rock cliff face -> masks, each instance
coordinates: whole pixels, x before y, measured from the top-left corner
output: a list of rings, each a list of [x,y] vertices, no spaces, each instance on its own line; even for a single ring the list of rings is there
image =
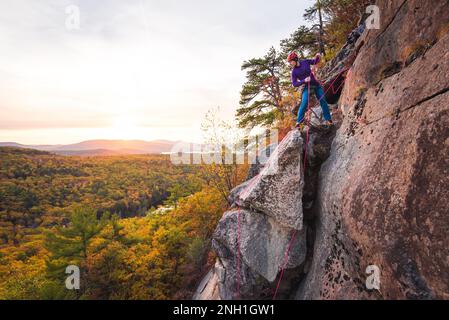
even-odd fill
[[[299,132],[293,130],[273,153],[269,160],[278,158],[279,168],[272,176],[260,174],[233,191],[234,207],[224,215],[215,232],[213,246],[218,256],[216,265],[202,282],[194,298],[198,299],[271,298],[284,263],[286,269],[277,298],[294,299],[449,299],[449,141],[449,1],[442,0],[432,1],[378,1],[381,15],[381,30],[366,30],[353,46],[353,52],[342,55],[353,63],[338,104],[343,118],[333,130],[322,132],[312,132],[308,146]],[[366,268],[373,265],[380,270],[380,290],[368,290]],[[328,68],[331,75],[342,63],[333,61]],[[309,150],[306,171],[302,166],[305,147]],[[288,260],[283,256],[289,251]]]
[[[311,268],[297,293],[297,299],[361,299],[449,298],[449,208],[447,198],[449,194],[449,147],[449,36],[447,30],[449,19],[449,1],[384,1],[379,3],[382,20],[380,30],[368,30],[358,41],[364,43],[352,67],[352,73],[346,81],[340,103],[344,116],[344,120],[334,140],[330,157],[321,168],[317,204],[316,238]],[[366,267],[374,264],[380,268],[380,290],[370,291],[365,288]]]

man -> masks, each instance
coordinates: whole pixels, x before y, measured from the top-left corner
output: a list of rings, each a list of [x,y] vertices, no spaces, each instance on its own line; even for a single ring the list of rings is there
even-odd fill
[[[302,123],[304,122],[304,117],[307,110],[309,95],[309,89],[314,90],[316,96],[320,103],[323,113],[324,118],[326,121],[326,125],[333,125],[328,105],[325,97],[324,90],[313,74],[311,69],[311,65],[315,65],[319,62],[321,58],[320,54],[315,55],[315,59],[299,60],[298,56],[294,51],[288,55],[288,61],[292,69],[291,78],[293,86],[296,87],[304,86],[302,96],[302,98],[298,113],[296,128],[300,128]]]

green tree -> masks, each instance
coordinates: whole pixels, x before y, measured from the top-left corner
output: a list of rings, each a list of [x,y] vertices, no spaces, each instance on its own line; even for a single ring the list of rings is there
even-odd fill
[[[252,128],[258,125],[267,126],[273,124],[277,117],[281,117],[285,112],[282,102],[283,93],[282,86],[280,82],[281,74],[284,68],[284,56],[272,46],[264,57],[258,58],[253,58],[243,63],[242,70],[246,71],[246,81],[242,88],[240,95],[240,106],[237,111],[236,117],[241,128]]]
[[[323,12],[323,8],[322,4],[323,0],[316,0],[314,5],[306,10],[304,17],[307,20],[311,21],[315,21],[315,19],[318,19],[318,24],[317,24],[312,27],[317,28],[318,28],[318,35],[317,40],[319,47],[319,51],[325,56],[326,52],[325,50],[324,37],[324,33]]]
[[[63,279],[65,268],[69,265],[77,265],[81,271],[81,281],[87,273],[87,262],[91,254],[95,253],[96,249],[92,245],[93,239],[99,235],[107,224],[108,219],[108,215],[105,214],[101,219],[97,219],[97,214],[95,210],[90,208],[76,208],[73,212],[70,218],[70,223],[64,227],[57,227],[55,232],[47,232],[44,243],[45,247],[49,252],[50,256],[47,262],[47,268],[50,278],[57,279]],[[86,292],[86,283],[81,290],[82,293]]]
[[[331,59],[335,53],[346,41],[347,35],[360,23],[364,16],[366,7],[375,1],[371,0],[316,0],[313,6],[307,9],[304,15],[305,20],[316,22],[312,29],[318,29],[316,37],[320,52],[327,52],[327,59]]]
[[[315,52],[317,48],[317,41],[316,37],[313,33],[307,26],[301,26],[296,30],[287,38],[280,41],[281,51],[282,49],[282,54],[285,60],[289,53],[294,51],[298,53],[300,56],[304,57],[308,55],[312,52]]]

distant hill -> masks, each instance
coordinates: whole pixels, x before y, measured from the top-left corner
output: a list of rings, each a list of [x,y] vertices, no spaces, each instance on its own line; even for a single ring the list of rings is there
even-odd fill
[[[31,155],[29,156],[38,155],[51,155],[51,153],[44,151],[34,149],[30,149],[22,147],[12,146],[0,146],[0,156],[5,155],[9,155],[13,154],[20,155]]]
[[[14,142],[0,142],[0,147],[6,147],[25,148],[51,152],[56,154],[65,155],[92,156],[99,155],[137,154],[158,154],[170,152],[175,144],[181,141],[157,140],[152,141],[134,140],[89,140],[78,143],[65,145],[26,145]]]
[[[108,156],[126,154],[118,151],[109,150],[105,149],[93,149],[91,150],[62,150],[50,151],[53,153],[58,155],[69,156]],[[126,153],[129,154],[133,154],[131,153]]]

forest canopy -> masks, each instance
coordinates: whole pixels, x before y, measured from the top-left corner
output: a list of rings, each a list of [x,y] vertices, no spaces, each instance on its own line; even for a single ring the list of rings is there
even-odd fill
[[[0,148],[0,299],[152,299],[189,298],[194,285],[212,259],[209,250],[209,244],[212,232],[226,205],[226,201],[217,189],[209,185],[201,167],[172,165],[168,156],[160,155],[149,155],[98,157],[65,157],[33,150],[9,148]],[[81,270],[81,291],[69,291],[64,287],[65,269],[69,265],[79,266]]]

